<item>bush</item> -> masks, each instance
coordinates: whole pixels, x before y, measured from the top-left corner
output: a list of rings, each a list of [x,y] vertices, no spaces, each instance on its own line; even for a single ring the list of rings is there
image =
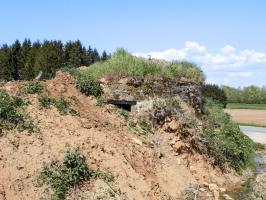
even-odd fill
[[[57,99],[53,100],[53,104],[58,110],[61,114],[68,114],[70,110],[70,103],[62,97],[59,99]]]
[[[36,81],[32,81],[25,83],[23,86],[23,91],[28,94],[33,94],[40,93],[42,92],[44,88],[43,86],[40,82]]]
[[[214,164],[223,167],[225,163],[227,163],[238,172],[241,172],[245,168],[254,166],[253,156],[254,150],[254,145],[251,139],[247,136],[242,133],[238,125],[231,121],[230,117],[222,111],[222,108],[211,100],[207,98],[205,106],[205,113],[203,123],[203,132],[202,137],[206,143],[209,155],[214,159]]]
[[[217,85],[208,84],[204,84],[202,87],[202,90],[201,90],[203,97],[207,98],[211,98],[218,103],[222,104],[225,109],[227,102],[227,97],[225,92]]]
[[[53,102],[53,99],[48,96],[44,95],[43,95],[39,97],[38,96],[39,105],[44,108],[48,108]]]
[[[38,178],[39,183],[41,184],[45,184],[49,185],[52,189],[54,193],[52,199],[65,199],[67,191],[72,187],[75,187],[80,184],[80,183],[89,179],[91,175],[88,167],[86,163],[85,158],[83,155],[81,155],[79,151],[75,150],[76,151],[70,151],[65,154],[62,163],[48,167],[49,166],[45,166],[41,172]]]
[[[100,85],[100,82],[95,79],[91,76],[87,74],[80,73],[77,77],[76,81],[76,85],[80,92],[88,96],[91,95],[95,96],[96,97],[100,96],[102,93],[102,89]]]
[[[10,96],[5,90],[1,89],[0,90],[0,128],[4,128],[11,129],[16,127],[19,125],[23,130],[26,129],[32,130],[32,126],[29,126],[30,121],[32,124],[32,121],[27,118],[22,112],[20,108],[28,103],[17,97]]]
[[[123,116],[125,120],[128,120],[129,114],[130,113],[122,108],[118,108],[117,110],[118,114],[122,116],[122,118]]]

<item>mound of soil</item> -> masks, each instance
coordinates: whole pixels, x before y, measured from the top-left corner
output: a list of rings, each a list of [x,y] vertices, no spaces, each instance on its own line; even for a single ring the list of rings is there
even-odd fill
[[[173,146],[186,145],[176,138],[175,134],[167,133],[160,128],[147,136],[138,136],[128,131],[124,118],[119,115],[116,108],[110,105],[97,106],[94,98],[82,95],[75,87],[75,79],[59,71],[55,79],[42,82],[46,89],[46,93],[53,98],[58,98],[62,96],[70,102],[71,106],[80,115],[61,115],[56,108],[41,109],[38,103],[38,95],[22,95],[22,99],[27,99],[30,103],[25,109],[38,128],[36,132],[30,134],[26,131],[20,132],[16,130],[5,130],[0,139],[0,200],[28,199],[38,199],[42,197],[49,197],[50,192],[36,183],[36,179],[44,164],[61,160],[65,152],[70,149],[79,148],[86,157],[89,168],[112,172],[115,178],[113,183],[105,183],[100,180],[92,180],[86,182],[68,194],[68,199],[100,199],[112,199],[106,191],[111,189],[115,193],[116,199],[144,200],[183,199],[183,191],[191,186],[195,187],[203,199],[217,199],[217,192],[221,188],[227,188],[240,182],[240,177],[233,172],[222,173],[220,169],[210,166],[204,155],[196,152],[179,154],[173,150]],[[13,95],[17,94],[23,82],[9,82],[0,87]],[[205,184],[215,184],[218,188],[213,190],[201,188]]]

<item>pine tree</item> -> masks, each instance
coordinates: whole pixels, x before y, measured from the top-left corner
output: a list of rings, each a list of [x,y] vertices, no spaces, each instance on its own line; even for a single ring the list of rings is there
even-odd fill
[[[20,78],[20,74],[19,74],[21,67],[22,69],[22,64],[21,49],[21,45],[19,41],[20,40],[16,40],[14,44],[12,45],[11,50],[11,56],[10,65],[12,72],[12,76],[14,80],[19,80]]]
[[[103,51],[101,58],[102,61],[104,61],[108,59],[108,56],[106,52],[107,51]]]
[[[1,47],[0,52],[0,81],[5,80],[9,81],[13,79],[12,75],[12,71],[9,64],[10,62],[11,54],[10,49],[7,44],[5,44]]]

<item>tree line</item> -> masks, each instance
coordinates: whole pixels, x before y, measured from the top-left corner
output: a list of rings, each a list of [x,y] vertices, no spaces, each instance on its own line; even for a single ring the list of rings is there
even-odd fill
[[[225,93],[226,94],[228,103],[238,103],[257,104],[265,104],[266,102],[266,89],[265,85],[264,87],[251,86],[245,87],[243,89],[239,88],[234,88],[227,86],[222,86],[222,89]]]
[[[96,48],[92,49],[90,45],[87,49],[79,40],[66,42],[65,44],[58,40],[46,40],[42,42],[36,41],[32,43],[30,39],[26,39],[21,43],[18,39],[11,45],[4,44],[0,46],[0,80],[30,80],[35,78],[37,74],[41,71],[43,72],[42,78],[47,79],[54,77],[56,71],[63,67],[73,67],[88,66],[98,61],[102,61],[107,59],[111,56],[104,51],[100,55]]]

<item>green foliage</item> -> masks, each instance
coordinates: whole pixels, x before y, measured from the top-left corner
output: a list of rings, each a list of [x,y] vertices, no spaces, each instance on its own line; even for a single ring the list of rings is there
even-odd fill
[[[223,86],[222,88],[226,94],[226,95],[228,99],[228,103],[234,103],[253,104],[266,104],[266,89],[265,87],[259,88],[261,87],[251,86],[245,87],[242,89],[238,88],[238,89],[226,86]]]
[[[51,105],[52,105],[54,100],[48,96],[46,95],[42,95],[38,97],[39,105],[43,108],[47,108]]]
[[[69,114],[74,115],[78,115],[79,113],[74,110],[70,108],[70,102],[67,101],[67,100],[62,97],[58,99],[54,99],[49,97],[50,96],[43,95],[38,98],[39,104],[41,108],[49,108],[51,104],[52,105],[56,107],[60,113],[60,114],[64,115]]]
[[[68,114],[70,110],[70,103],[62,97],[58,99],[55,99],[55,101],[54,99],[53,104],[58,110],[61,114]]]
[[[99,97],[97,98],[96,99],[96,106],[101,106],[107,103],[105,99]]]
[[[28,94],[36,94],[36,93],[38,94],[42,92],[44,88],[42,84],[40,82],[36,81],[30,81],[24,84],[22,89],[23,91],[24,92]]]
[[[78,186],[78,185],[84,181],[88,180],[91,176],[90,171],[86,163],[85,156],[81,155],[79,151],[75,150],[76,151],[69,151],[64,155],[63,162],[58,164],[49,166],[45,166],[41,172],[38,178],[39,183],[41,184],[45,184],[50,186],[54,193],[52,197],[52,199],[65,199],[68,191],[70,188]]]
[[[208,98],[205,105],[205,113],[203,123],[203,132],[202,136],[207,146],[209,155],[211,157],[214,159],[214,164],[223,167],[225,163],[227,163],[238,172],[248,167],[253,167],[254,163],[253,158],[254,148],[252,140],[241,132],[239,126],[232,121],[229,116],[223,112],[221,107]]]
[[[84,73],[90,74],[94,77],[98,79],[103,77],[107,77],[120,78],[126,76],[130,76],[147,77],[156,78],[165,77],[163,78],[179,81],[183,78],[185,78],[190,82],[204,82],[204,77],[200,69],[195,65],[191,63],[187,62],[177,62],[177,61],[169,63],[164,61],[153,60],[149,60],[142,58],[138,58],[131,55],[122,49],[118,49],[114,55],[111,58],[104,62],[99,62],[94,64],[87,69],[84,70]]]
[[[218,103],[222,104],[225,109],[227,102],[227,98],[225,93],[224,90],[223,90],[217,85],[209,84],[205,84],[202,86],[202,90],[201,90],[203,97],[207,98],[211,98]]]
[[[136,121],[138,122],[128,121],[127,125],[128,129],[128,130],[135,134],[140,135],[146,135],[150,133],[151,133],[151,125],[142,117],[141,117]]]
[[[236,103],[229,103],[226,108],[231,109],[247,109],[262,110],[266,110],[266,104],[252,104]]]
[[[49,166],[44,166],[37,179],[39,184],[41,185],[45,184],[51,187],[54,193],[50,199],[57,200],[61,200],[66,198],[68,191],[72,188],[74,188],[79,185],[84,181],[88,180],[92,178],[98,178],[102,179],[106,182],[110,182],[114,181],[114,175],[110,172],[104,172],[97,170],[95,171],[89,168],[87,164],[84,156],[77,150],[72,151],[67,151],[64,156],[63,161],[59,163],[54,163]]]
[[[54,40],[50,41],[46,40],[42,42],[37,41],[33,43],[28,39],[25,39],[21,45],[20,41],[16,40],[12,45],[3,44],[0,48],[0,80],[30,80],[34,79],[41,70],[43,72],[42,79],[48,79],[54,77],[56,70],[60,69],[63,67],[70,66],[77,67],[84,66],[88,66],[96,62],[101,60],[105,60],[109,57],[105,51],[104,52],[102,58],[98,53],[97,49],[87,48],[82,45],[80,41],[70,41],[64,44],[59,40]]]
[[[93,78],[89,74],[81,73],[77,76],[76,81],[76,85],[80,92],[88,96],[91,95],[92,95],[96,97],[100,96],[102,93],[103,92],[99,81]]]
[[[125,110],[122,108],[118,108],[117,110],[118,114],[122,116],[122,118],[123,116],[125,120],[128,120],[129,116],[129,112]]]
[[[33,129],[33,124],[31,120],[24,114],[20,108],[28,103],[26,103],[26,102],[21,99],[17,97],[10,96],[5,90],[0,89],[0,129],[2,128],[11,129],[17,127],[21,130],[27,129],[30,131],[34,130]]]
[[[88,73],[84,73],[85,70],[79,70],[74,68],[68,67],[70,68],[66,68],[62,71],[64,71],[72,75],[76,80],[76,86],[80,91],[82,93],[89,96],[90,95],[92,95],[96,97],[99,97],[102,93],[103,92],[99,81],[94,78],[89,74]]]

